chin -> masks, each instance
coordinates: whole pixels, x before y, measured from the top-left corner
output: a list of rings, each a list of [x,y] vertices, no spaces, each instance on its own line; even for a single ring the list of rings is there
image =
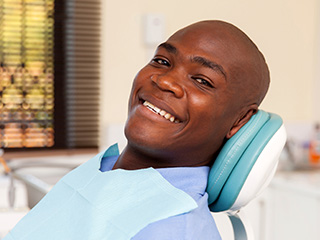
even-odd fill
[[[125,126],[124,132],[128,142],[128,145],[140,151],[142,151],[151,154],[151,153],[155,153],[159,154],[164,152],[164,150],[168,150],[168,142],[166,141],[161,140],[158,136],[158,132],[152,131],[149,129],[144,125],[134,125],[129,122],[127,122]]]

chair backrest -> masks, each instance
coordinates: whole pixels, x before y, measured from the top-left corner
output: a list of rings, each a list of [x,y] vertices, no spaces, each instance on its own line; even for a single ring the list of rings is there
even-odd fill
[[[209,174],[207,190],[209,197],[209,207],[211,211],[216,212],[228,211],[231,212],[237,211],[248,203],[260,193],[270,182],[275,172],[280,154],[284,146],[286,139],[286,134],[281,117],[275,114],[265,112],[259,109],[258,113],[253,116],[248,123],[243,126],[235,135],[226,142],[212,166]]]

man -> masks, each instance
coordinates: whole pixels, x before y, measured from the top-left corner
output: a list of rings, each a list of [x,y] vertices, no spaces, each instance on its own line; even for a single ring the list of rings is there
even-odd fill
[[[209,168],[204,166],[210,166],[213,162],[224,142],[235,134],[257,111],[259,106],[267,91],[269,84],[269,72],[263,56],[251,40],[242,32],[231,24],[219,21],[204,21],[193,24],[179,31],[158,47],[153,58],[137,75],[134,80],[129,103],[129,114],[125,129],[128,144],[115,163],[113,169],[121,168],[131,170],[152,167],[156,169],[162,168],[160,172],[170,183],[191,195],[198,202],[198,208],[188,214],[174,217],[151,224],[141,231],[134,239],[147,239],[151,235],[151,239],[216,239],[217,231],[207,208],[205,188]],[[189,167],[184,169],[175,167]]]
[[[254,44],[242,31],[230,24],[220,21],[203,21],[191,25],[173,34],[166,42],[159,45],[152,60],[138,73],[134,80],[129,101],[129,112],[125,130],[128,143],[122,154],[105,154],[92,165],[84,164],[72,175],[67,175],[60,189],[73,187],[76,191],[63,192],[46,197],[25,221],[27,227],[12,232],[8,239],[18,239],[21,232],[28,231],[29,239],[41,239],[45,233],[52,232],[53,239],[131,239],[135,240],[150,239],[154,240],[219,239],[221,238],[208,208],[206,186],[210,166],[214,161],[224,143],[236,133],[256,112],[267,91],[269,84],[269,72],[263,56]],[[99,163],[101,172],[111,175],[105,185],[102,174],[95,171]],[[147,183],[146,187],[140,187],[141,177],[144,169],[150,169],[141,184]],[[56,198],[61,202],[50,208],[49,214],[46,208],[56,202]],[[86,179],[85,173],[93,170],[94,174]],[[64,199],[67,194],[82,196]],[[110,234],[116,228],[122,228],[114,235]],[[42,224],[38,229],[34,227],[36,221]],[[126,179],[128,175],[137,174],[132,178]],[[124,196],[128,191],[132,191],[132,195]],[[156,195],[148,196],[155,189]],[[58,186],[52,192],[60,192]],[[140,209],[139,213],[131,213],[136,209]],[[65,219],[71,219],[65,227]],[[110,183],[116,176],[119,180]],[[118,183],[125,179],[123,186]],[[164,194],[156,194],[164,189]],[[176,211],[180,206],[187,207]],[[98,180],[92,181],[97,174]],[[109,188],[103,188],[109,183]],[[76,204],[77,208],[71,211]],[[115,213],[114,217],[109,216]],[[111,196],[111,200],[106,199]]]
[[[118,160],[114,168],[137,169],[146,167],[209,166],[214,159],[225,140],[233,136],[250,118],[257,110],[268,89],[269,81],[268,69],[263,56],[249,38],[242,32],[230,24],[218,21],[205,21],[194,24],[179,31],[158,47],[154,57],[149,64],[140,71],[134,80],[129,105],[129,114],[125,130],[128,141],[128,145]]]

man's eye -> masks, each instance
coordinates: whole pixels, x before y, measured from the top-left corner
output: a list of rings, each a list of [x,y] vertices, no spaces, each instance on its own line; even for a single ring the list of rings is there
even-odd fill
[[[167,61],[163,59],[159,58],[155,58],[151,61],[153,62],[161,65],[170,66],[170,63]]]
[[[211,88],[213,88],[213,85],[208,81],[202,78],[194,77],[193,79],[197,81],[199,83],[203,85],[207,86]]]

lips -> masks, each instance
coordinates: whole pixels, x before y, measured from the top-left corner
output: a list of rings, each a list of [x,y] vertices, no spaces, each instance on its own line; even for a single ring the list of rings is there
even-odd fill
[[[175,116],[173,116],[173,115],[158,107],[147,101],[145,101],[144,100],[143,105],[153,112],[161,116],[169,121],[173,123],[180,123],[181,121]]]

